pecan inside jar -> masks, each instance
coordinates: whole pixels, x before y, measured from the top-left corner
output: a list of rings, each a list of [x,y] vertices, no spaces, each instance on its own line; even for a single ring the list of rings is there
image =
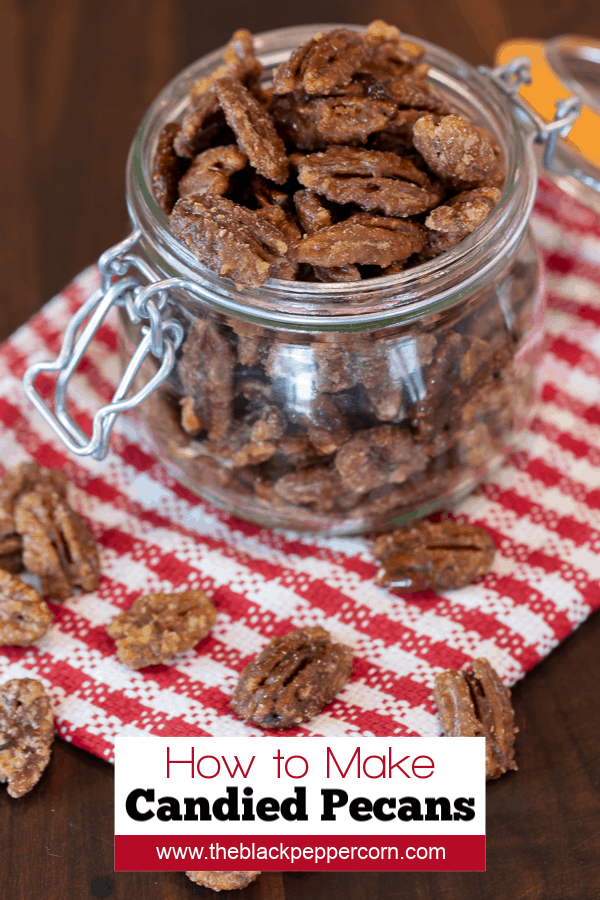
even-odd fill
[[[324,706],[331,702],[351,676],[353,653],[348,646],[332,642],[330,633],[317,626],[297,630],[271,640],[258,657],[245,667],[235,688],[231,702],[232,709],[242,718],[263,728],[282,729],[294,727],[318,714]]]

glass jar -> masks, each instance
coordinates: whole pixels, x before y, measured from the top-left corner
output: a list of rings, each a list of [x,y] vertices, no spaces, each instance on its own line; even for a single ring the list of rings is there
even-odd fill
[[[272,280],[259,288],[242,288],[206,269],[174,235],[152,192],[151,173],[158,137],[165,124],[182,119],[190,86],[222,63],[222,50],[202,58],[176,77],[154,101],[131,148],[127,169],[127,202],[135,233],[137,267],[148,281],[165,281],[158,308],[182,339],[168,378],[137,406],[138,419],[159,458],[194,492],[241,518],[269,526],[347,534],[386,528],[433,511],[465,495],[509,453],[530,415],[536,392],[536,373],[543,346],[543,278],[528,224],[538,182],[532,143],[496,82],[448,52],[419,40],[425,46],[431,84],[446,97],[453,110],[486,128],[499,144],[507,171],[501,200],[482,226],[451,250],[422,265],[394,275],[340,285]],[[134,377],[131,363],[141,336],[131,302],[121,300],[119,320],[126,380],[141,390],[150,377],[157,381],[158,362],[148,353]],[[301,26],[255,36],[257,55],[265,67],[264,79],[320,26]],[[111,271],[124,275],[133,259],[130,242]]]

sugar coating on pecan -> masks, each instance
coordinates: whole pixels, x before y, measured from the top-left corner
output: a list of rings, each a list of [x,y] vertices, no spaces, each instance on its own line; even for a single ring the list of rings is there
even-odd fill
[[[333,89],[347,84],[367,54],[367,49],[359,34],[344,28],[339,28],[325,34],[319,34],[294,52],[288,61],[282,64],[275,73],[273,85],[275,94],[284,94],[301,87],[309,94],[326,94]]]
[[[39,680],[24,678],[11,680],[0,685],[0,781],[8,780],[8,794],[14,798],[19,798],[31,790],[39,780],[49,761],[54,734],[53,727],[54,719],[50,697]]]
[[[261,105],[244,86],[241,82],[231,77],[225,76],[215,82],[214,87],[227,121],[236,136],[241,151],[246,154],[251,164],[258,173],[278,184],[283,184],[287,179],[289,171],[285,147],[282,139],[278,134],[270,117]]]
[[[64,600],[71,596],[74,587],[80,587],[86,591],[93,591],[98,587],[101,569],[97,545],[84,519],[70,507],[67,501],[53,488],[44,487],[21,495],[16,504],[14,513],[16,528],[23,540],[23,562],[26,569],[40,577],[43,594],[58,600]]]
[[[214,891],[231,890],[235,890],[244,888],[259,876],[262,872],[243,872],[229,871],[225,872],[213,871],[208,872],[198,871],[186,871],[186,876],[193,882]]]
[[[518,730],[514,723],[514,714],[509,691],[487,659],[479,658],[472,661],[471,670],[448,670],[435,676],[434,698],[437,705],[443,730],[447,736],[484,736],[486,740],[486,780],[495,779],[511,769],[517,770],[514,753],[515,734]]]
[[[503,179],[502,168],[495,145],[489,134],[479,127],[456,115],[444,116],[437,125],[432,116],[420,117],[413,127],[413,139],[415,145],[433,172],[456,187],[465,189],[483,186],[499,186]]]
[[[501,193],[498,188],[490,187],[481,187],[460,193],[451,198],[445,203],[430,212],[425,221],[426,227],[441,233],[464,236],[471,233],[488,218],[491,211],[500,199]]]
[[[171,212],[173,207],[178,198],[178,193],[181,189],[180,181],[187,167],[186,161],[176,154],[173,146],[174,141],[181,130],[181,125],[177,123],[168,123],[159,134],[158,144],[153,163],[152,178],[152,185],[154,194],[160,206],[168,216]]]
[[[363,214],[356,214],[343,222],[324,228],[312,235],[306,235],[298,245],[296,251],[297,258],[301,262],[341,267],[351,264],[376,265],[384,267],[408,258],[424,246],[426,239],[426,231],[420,224],[382,216]]]
[[[293,727],[315,716],[329,703],[348,681],[352,672],[353,651],[348,646],[332,642],[330,634],[319,626],[300,629],[272,639],[258,656],[244,668],[232,696],[231,707],[242,718],[264,728],[283,729]]]
[[[211,195],[196,196],[177,201],[171,216],[171,227],[176,236],[205,264],[222,275],[229,277],[236,282],[256,286],[267,281],[273,268],[287,253],[288,246],[280,230],[253,210],[248,209],[225,198]]]
[[[25,647],[30,645],[47,633],[52,623],[52,615],[48,606],[36,589],[0,568],[0,645],[17,646]]]
[[[372,553],[382,564],[375,577],[378,584],[405,592],[416,592],[424,590],[444,591],[458,589],[466,586],[489,572],[495,555],[495,547],[491,536],[484,530],[468,524],[448,520],[436,523],[425,521],[412,526],[396,530],[377,539]]]
[[[127,666],[132,669],[172,662],[179,654],[192,648],[209,633],[216,620],[216,610],[210,598],[201,590],[189,590],[172,593],[151,593],[138,597],[128,610],[119,613],[107,628],[108,635],[115,640],[118,658]]]
[[[214,147],[204,151],[196,156],[178,184],[179,197],[184,198],[193,195],[206,194],[223,195],[227,192],[232,174],[240,171],[246,166],[248,159],[235,144],[221,147]],[[169,212],[171,212],[177,198],[176,194]]]

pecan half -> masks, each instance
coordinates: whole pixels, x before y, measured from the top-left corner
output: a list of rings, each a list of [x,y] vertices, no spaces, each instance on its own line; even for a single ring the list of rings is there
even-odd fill
[[[48,470],[41,467],[34,461],[26,461],[8,470],[0,483],[0,538],[17,536],[14,518],[14,508],[20,496],[37,488],[50,487],[62,497],[66,497],[67,481],[63,473],[56,469]],[[15,546],[8,550],[4,552],[14,552]]]
[[[186,871],[186,876],[193,882],[214,891],[242,889],[257,878],[260,872],[241,872],[231,871],[223,872],[213,871],[209,872],[197,871]]]
[[[273,83],[274,94],[285,94],[300,87],[310,94],[326,94],[335,88],[348,84],[353,75],[367,55],[367,49],[359,33],[340,28],[324,34],[318,34],[295,51],[287,62],[283,63],[275,72]]]
[[[42,593],[56,599],[63,600],[71,596],[73,587],[78,586],[87,591],[93,591],[98,587],[100,576],[100,561],[96,543],[83,518],[71,508],[64,498],[52,488],[44,488],[21,495],[15,507],[16,528],[23,541],[23,561],[26,569],[40,577],[42,584]]]
[[[35,679],[24,678],[11,680],[0,685],[0,780],[8,780],[8,794],[17,799],[30,791],[39,780],[50,758],[54,719],[50,699],[41,682]]]
[[[272,119],[265,109],[237,79],[226,76],[215,81],[214,88],[227,121],[236,136],[240,148],[258,173],[278,184],[282,184],[287,180],[289,168],[284,144],[276,130]]]
[[[34,588],[5,571],[0,570],[0,645],[17,646],[25,647],[30,645],[43,636],[49,629],[52,623],[52,615],[48,606],[41,596]]]
[[[152,185],[154,194],[159,205],[168,216],[171,212],[173,207],[178,198],[178,184],[186,169],[188,163],[174,152],[174,141],[181,130],[181,125],[174,123],[169,123],[162,130],[159,136],[157,148],[153,163],[152,178]]]
[[[179,182],[179,197],[185,198],[191,195],[207,194],[224,195],[229,188],[230,179],[233,174],[240,171],[246,166],[248,159],[235,145],[220,147],[214,147],[197,155],[188,169]],[[167,212],[170,213],[177,199],[176,193],[173,202]]]
[[[351,264],[376,265],[384,267],[405,259],[422,249],[427,239],[427,231],[419,224],[389,217],[359,213],[344,221],[304,237],[297,246],[296,255],[299,261],[327,267],[341,267]]]
[[[373,550],[374,556],[383,563],[376,576],[377,583],[385,587],[391,587],[408,593],[424,590],[446,591],[461,588],[489,572],[494,558],[495,548],[491,536],[484,530],[470,525],[447,520],[437,523],[425,521],[413,526],[398,530],[377,539]]]
[[[302,185],[334,202],[341,204],[354,203],[366,210],[380,212],[390,216],[406,217],[424,212],[439,203],[443,195],[439,187],[431,182],[427,175],[412,163],[394,153],[348,147],[330,149],[321,153],[310,154],[298,162],[298,179]]]
[[[288,246],[280,230],[255,212],[222,197],[208,195],[178,200],[171,215],[171,227],[177,238],[187,245],[200,261],[220,274],[240,283],[255,286],[265,283],[271,275],[271,270],[286,254]]]
[[[295,630],[286,635],[272,639],[257,658],[244,668],[233,694],[230,707],[242,718],[251,721],[259,727],[281,729],[293,727],[317,715],[335,697],[351,676],[353,653],[347,645],[332,643],[330,633],[317,626]]]
[[[433,116],[423,116],[413,125],[413,142],[433,172],[460,189],[467,189],[481,186],[500,186],[503,181],[502,166],[494,143],[488,132],[456,115],[447,115],[436,124]]]
[[[442,727],[447,736],[484,736],[486,740],[486,779],[491,780],[500,776],[510,769],[517,770],[517,766],[514,757],[514,738],[516,731],[510,693],[487,659],[479,658],[472,661],[472,671],[447,670],[435,676],[434,698],[439,710]]]
[[[186,338],[179,367],[179,375],[186,394],[194,399],[194,406],[188,403],[186,424],[196,426],[198,431],[207,429],[210,437],[216,440],[224,437],[228,430],[232,419],[233,397],[233,373],[235,362],[231,348],[227,340],[219,331],[217,325],[210,320],[197,319]],[[189,416],[193,411],[194,419]]]
[[[176,655],[192,648],[209,633],[216,620],[216,611],[211,600],[200,589],[173,593],[152,593],[138,597],[129,609],[120,613],[108,626],[107,633],[115,640],[118,658],[129,668],[134,669],[171,662]]]
[[[402,483],[412,474],[424,470],[427,460],[424,450],[414,443],[409,432],[399,426],[386,424],[358,432],[343,445],[335,456],[335,467],[345,487],[350,490],[362,493],[389,483]]]
[[[482,187],[460,193],[448,200],[442,205],[431,211],[425,221],[427,227],[440,233],[464,236],[473,232],[488,216],[500,198],[501,194],[499,188],[489,187]]]

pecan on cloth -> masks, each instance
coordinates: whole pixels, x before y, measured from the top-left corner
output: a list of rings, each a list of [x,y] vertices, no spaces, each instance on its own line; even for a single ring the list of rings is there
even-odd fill
[[[262,873],[249,871],[248,872],[226,871],[228,872],[212,871],[207,872],[201,871],[189,871],[184,874],[193,882],[214,891],[242,889],[256,879]]]
[[[314,626],[293,631],[284,636],[273,638],[258,656],[242,670],[231,701],[231,707],[241,718],[263,728],[284,729],[296,726],[318,714],[335,696],[348,681],[352,670],[353,652],[348,646],[332,642],[330,634],[320,627]]]
[[[108,635],[115,640],[119,660],[132,669],[172,662],[176,655],[192,648],[209,633],[216,620],[216,611],[211,600],[201,590],[190,590],[174,593],[152,593],[137,598],[129,609],[120,613],[107,628]]]
[[[434,698],[439,710],[442,727],[447,736],[486,736],[486,780],[497,778],[510,769],[516,770],[517,766],[514,757],[514,735],[517,730],[514,725],[514,715],[509,692],[487,659],[481,658],[473,660],[471,672],[463,670],[448,670],[437,675],[435,679]]]
[[[425,590],[447,591],[462,588],[489,571],[494,558],[495,548],[489,533],[473,526],[448,520],[437,523],[427,521],[380,536],[375,543],[373,553],[382,564],[376,576],[377,583],[385,587],[395,588],[403,592],[415,592]]]

